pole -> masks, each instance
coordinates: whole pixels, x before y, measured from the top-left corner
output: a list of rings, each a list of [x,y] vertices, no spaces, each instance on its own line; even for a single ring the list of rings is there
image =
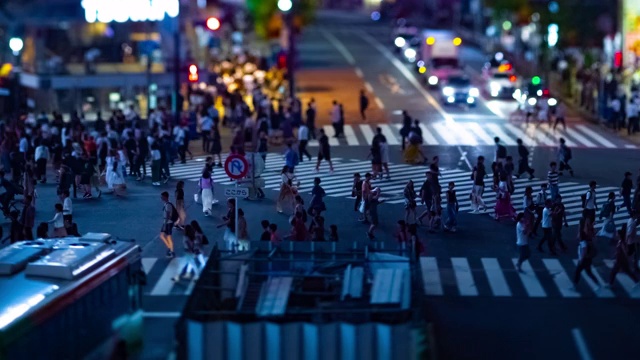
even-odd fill
[[[237,250],[238,246],[239,235],[238,232],[238,195],[237,197],[238,191],[238,180],[236,180],[235,183],[235,204],[234,208],[235,214],[235,222],[234,226],[235,228],[234,233],[235,231],[236,242],[234,246],[235,248],[232,250]]]
[[[146,94],[147,98],[146,109],[146,116],[148,120],[151,105],[151,81],[152,59],[152,55],[153,51],[149,47],[149,53],[147,54],[146,75]],[[150,47],[151,39],[151,33],[150,26],[151,26],[150,22],[146,22],[145,26],[146,34],[146,39]]]
[[[174,49],[173,70],[174,74],[173,95],[173,103],[174,119],[177,124],[180,118],[181,103],[180,100],[180,33],[180,19],[179,14],[176,18],[176,26],[174,34]]]
[[[287,71],[289,82],[289,87],[290,97],[293,102],[295,99],[295,54],[296,50],[295,43],[294,15],[294,9],[292,8],[286,15],[286,21],[288,32],[288,42],[289,48],[287,54]]]

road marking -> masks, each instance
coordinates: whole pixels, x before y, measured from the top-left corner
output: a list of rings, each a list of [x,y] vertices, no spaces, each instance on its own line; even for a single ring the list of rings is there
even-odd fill
[[[384,110],[384,108],[385,108],[383,103],[380,98],[376,96],[375,99],[374,99],[378,107],[382,110]]]
[[[361,78],[363,78],[363,74],[360,68],[358,67],[356,67],[355,70],[356,75]]]
[[[616,275],[616,279],[629,295],[632,298],[640,298],[640,289],[634,289],[635,282],[625,273],[620,272]],[[605,264],[610,270],[613,267],[614,261],[610,259],[604,259]]]
[[[524,142],[524,144],[530,145],[532,146],[537,144],[537,142],[531,138],[526,134],[519,128],[512,124],[508,123],[504,124],[504,125],[507,130],[514,134]]]
[[[369,82],[365,82],[364,85],[365,89],[370,93],[373,93],[374,92],[372,87],[370,83]]]
[[[141,261],[142,263],[143,271],[148,275],[156,262],[157,262],[158,259],[156,258],[142,258]]]
[[[625,148],[633,149],[637,148],[637,146],[632,144],[627,144],[626,143]]]
[[[359,142],[352,127],[352,125],[345,125],[344,128],[344,132],[346,140],[349,146],[350,145],[359,145]]]
[[[457,286],[461,296],[478,296],[478,291],[474,281],[472,273],[470,267],[466,258],[451,258],[453,269],[456,279]]]
[[[388,144],[391,145],[397,145],[400,143],[392,131],[389,125],[387,124],[378,124],[378,126],[381,130],[382,134],[386,139]]]
[[[355,60],[351,53],[348,50],[335,36],[326,31],[321,29],[320,31],[327,40],[341,53],[347,62],[351,65],[355,65]]]
[[[328,137],[330,146],[338,146],[340,145],[338,140],[335,136],[335,130],[333,126],[331,125],[324,125],[323,128],[326,136]]]
[[[591,141],[580,134],[575,130],[571,128],[567,128],[565,131],[567,135],[568,135],[574,138],[582,144],[588,147],[597,147],[597,145],[592,142]]]
[[[523,272],[518,272],[521,281],[526,291],[530,297],[547,297],[546,293],[543,288],[536,276],[531,266],[527,260],[522,265]],[[513,258],[513,264],[516,265],[518,260],[519,259]]]
[[[565,137],[561,134],[556,132],[549,128],[545,126],[540,126],[539,129],[540,129],[547,134],[547,135],[550,139],[554,140],[554,144],[559,144],[559,140],[560,138],[564,138],[567,146],[571,147],[575,147],[579,146],[575,143],[569,138]]]
[[[595,293],[596,297],[603,298],[612,298],[615,296],[612,291],[599,285],[600,284],[605,284],[599,273],[593,269],[593,273],[597,280],[599,284],[595,284],[592,279],[583,271],[581,275],[582,277],[587,283],[593,292]],[[574,259],[573,263],[577,266],[579,260]]]
[[[386,48],[377,40],[373,38],[369,35],[362,31],[357,31],[361,38],[368,42],[386,57],[405,77],[416,89],[443,117],[446,120],[452,121],[453,119],[427,91],[422,87],[418,81],[400,61]]]
[[[583,360],[592,360],[592,356],[591,356],[581,331],[579,328],[576,328],[572,329],[572,335],[578,351],[580,355],[580,359]]]
[[[178,272],[178,268],[181,263],[178,258],[173,258],[169,263],[156,283],[154,287],[150,293],[150,295],[155,296],[169,295],[175,283],[172,279]]]
[[[616,146],[605,138],[600,135],[586,126],[587,125],[579,124],[578,123],[577,128],[588,135],[592,138],[599,142],[603,145],[608,148],[615,148]]]
[[[482,258],[481,261],[483,265],[488,280],[494,296],[503,296],[508,297],[513,296],[511,292],[505,278],[497,259],[493,258]]]
[[[427,145],[439,145],[439,143],[436,138],[432,135],[430,130],[427,129],[426,125],[420,124],[419,125],[419,126],[421,130],[423,135],[422,134],[423,139]],[[400,129],[402,125],[398,125],[398,129]]]
[[[426,295],[443,295],[443,290],[436,258],[432,257],[421,257],[420,260],[421,265],[424,289]]]
[[[544,131],[537,131],[539,130],[537,126],[533,123],[529,123],[526,130],[528,132],[533,132],[535,137],[537,138],[538,142],[549,146],[553,146],[557,143],[556,142],[553,138],[548,137]]]
[[[559,260],[555,259],[548,259],[544,258],[546,259],[542,259],[544,265],[547,269],[552,277],[562,296],[566,298],[573,298],[580,297],[580,294],[576,291],[570,288],[574,286],[572,282],[562,266]]]
[[[374,134],[371,128],[371,126],[363,124],[359,125],[363,136],[365,137],[366,144],[364,145],[368,145],[372,144]]]
[[[432,125],[440,136],[441,137],[450,145],[454,145],[458,142],[454,136],[452,136],[452,131],[446,128],[443,124],[439,123],[436,123]]]
[[[505,143],[507,145],[517,145],[517,142],[505,133],[500,126],[494,123],[488,123],[484,125],[489,129],[489,131],[493,132],[495,136],[499,137],[501,141]]]
[[[145,318],[178,318],[182,315],[181,314],[180,312],[143,312],[142,315]]]
[[[489,136],[479,124],[475,122],[471,122],[467,124],[474,134],[480,138],[488,145],[492,145],[495,143],[494,142],[493,138]]]

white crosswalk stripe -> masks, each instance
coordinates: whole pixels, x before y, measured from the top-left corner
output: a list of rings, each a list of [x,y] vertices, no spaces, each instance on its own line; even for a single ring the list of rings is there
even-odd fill
[[[314,171],[316,163],[314,158],[311,162],[306,161],[299,164],[296,168],[297,179],[301,182],[300,190],[303,195],[311,191],[313,179],[319,175],[322,179],[322,185],[328,196],[350,198],[354,172],[365,173],[371,171],[371,163],[367,160],[348,160],[334,157],[334,174],[328,174],[327,164],[322,164],[319,174]],[[381,179],[372,181],[373,187],[380,186],[387,204],[403,204],[402,192],[407,182],[413,180],[417,192],[425,178],[426,167],[393,163],[389,165],[391,174],[391,180]],[[580,196],[586,192],[587,184],[563,180],[572,180],[563,177],[558,185],[566,210],[568,224],[572,226],[579,223],[583,209]],[[455,182],[460,211],[471,211],[471,201],[469,197],[472,186],[470,178],[472,172],[455,169],[441,169],[440,184],[445,188],[450,181]],[[262,175],[267,189],[279,190],[281,181],[280,172],[285,162],[280,154],[268,154],[265,171]],[[184,164],[177,164],[170,169],[172,178],[184,180],[198,180],[203,168],[203,159],[199,158]],[[527,186],[532,186],[535,194],[546,180],[521,178],[514,180],[515,190],[512,196],[512,202],[517,211],[521,211],[524,191]],[[490,188],[490,181],[488,177],[484,194],[484,200],[490,213],[496,202],[495,194]],[[213,175],[215,183],[225,185],[235,184],[227,177],[222,169],[216,168]],[[608,192],[617,192],[619,188],[602,186],[598,188],[600,202],[604,201]],[[614,216],[615,223],[620,224],[628,220],[629,216],[626,210],[621,208]],[[618,197],[615,205],[622,205],[622,199]],[[443,206],[447,202],[443,196]]]
[[[150,296],[167,296],[172,295],[185,296],[191,294],[195,285],[195,281],[191,278],[182,278],[176,282],[171,279],[177,275],[183,260],[179,257],[170,259],[161,259],[150,257],[142,257],[143,269],[147,275],[147,285],[144,294]],[[205,264],[199,264],[202,268]],[[207,258],[204,258],[206,264]]]
[[[604,279],[608,279],[612,260],[596,260],[592,270],[600,284],[596,284],[584,274],[575,289],[572,281],[577,262],[568,258],[532,258],[522,265],[523,272],[518,272],[515,267],[516,258],[474,258],[456,257],[452,258],[420,257],[423,289],[426,296],[445,297],[459,296],[464,297],[564,298],[627,298],[636,299],[640,298],[640,287],[635,287],[633,282],[626,274],[618,274],[616,278],[617,286],[612,289],[602,287]]]
[[[526,125],[517,125],[509,123],[502,124],[493,122],[471,121],[456,121],[452,122],[439,122],[420,124],[420,128],[423,134],[424,145],[433,146],[462,145],[460,146],[494,145],[494,137],[498,137],[507,145],[514,146],[518,138],[522,139],[526,146],[534,146],[553,147],[557,146],[560,138],[564,138],[568,146],[579,148],[615,148],[614,139],[607,139],[608,134],[600,134],[598,128],[588,125],[579,125],[569,124],[567,130],[559,128],[556,130],[550,129],[546,126]],[[333,127],[328,125],[322,127],[327,135],[331,146],[370,146],[378,126],[390,145],[401,145],[402,139],[400,134],[401,124],[345,124],[344,129],[344,137],[338,138],[333,137],[334,133]],[[309,147],[317,147],[319,143],[315,140],[309,141]]]

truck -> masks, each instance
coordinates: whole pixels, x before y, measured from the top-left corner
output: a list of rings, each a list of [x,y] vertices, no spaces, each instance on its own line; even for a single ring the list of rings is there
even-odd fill
[[[459,50],[462,40],[451,31],[447,30],[433,30],[429,29],[422,32],[422,38],[420,50],[420,61],[417,62],[419,72],[423,77],[423,79],[429,86],[434,87],[438,86],[441,80],[453,75],[463,74],[460,68],[459,55]]]

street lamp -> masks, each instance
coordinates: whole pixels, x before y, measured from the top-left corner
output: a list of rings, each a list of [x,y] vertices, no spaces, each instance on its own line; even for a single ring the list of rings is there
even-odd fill
[[[293,21],[294,14],[292,10],[293,6],[292,0],[278,0],[277,7],[283,14],[288,32],[287,66],[287,72],[289,83],[289,87],[290,97],[292,101],[295,101],[295,77],[294,73],[295,69],[295,39]]]
[[[22,39],[15,37],[14,37],[9,40],[9,47],[12,51],[15,56],[18,56],[20,52],[23,48],[24,44]]]

